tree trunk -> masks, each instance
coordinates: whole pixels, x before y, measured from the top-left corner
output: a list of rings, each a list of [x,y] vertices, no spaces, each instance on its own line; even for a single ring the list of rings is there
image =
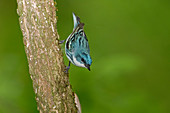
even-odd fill
[[[25,51],[27,56],[29,67],[29,71],[33,84],[34,91],[36,95],[37,106],[40,113],[76,113],[77,109],[75,101],[75,96],[70,85],[69,80],[68,74],[64,73],[65,67],[62,53],[61,49],[59,45],[59,36],[57,32],[57,28],[56,25],[57,21],[56,16],[56,9],[55,5],[54,0],[17,0],[18,6],[17,12],[20,17],[19,18],[20,25],[23,35],[23,40],[25,47]]]

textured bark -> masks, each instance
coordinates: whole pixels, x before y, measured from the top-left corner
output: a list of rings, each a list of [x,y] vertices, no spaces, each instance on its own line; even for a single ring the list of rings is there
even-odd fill
[[[18,6],[17,12],[19,16],[20,25],[23,35],[23,40],[25,47],[25,51],[27,56],[29,67],[29,71],[33,84],[34,91],[36,95],[37,106],[40,113],[48,113],[46,112],[55,113],[76,113],[77,111],[76,105],[74,99],[75,97],[72,91],[71,86],[69,82],[68,74],[64,73],[65,67],[62,54],[61,49],[58,42],[59,38],[57,31],[56,25],[57,21],[56,16],[56,8],[53,0],[17,0]]]

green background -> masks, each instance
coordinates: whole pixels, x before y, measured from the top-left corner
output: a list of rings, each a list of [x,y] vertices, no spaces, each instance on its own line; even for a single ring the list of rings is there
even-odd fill
[[[86,68],[81,68],[71,65],[70,74],[70,81],[74,90],[79,97],[81,104],[83,113],[170,113],[170,0],[57,0],[57,6],[59,10],[57,13],[58,17],[58,30],[61,40],[67,38],[72,31],[73,28],[72,13],[73,12],[81,18],[81,21],[85,23],[85,30],[89,43],[93,61],[90,73]],[[22,34],[19,27],[18,16],[16,13],[17,4],[15,0],[1,0],[0,3],[0,113],[38,113],[36,106],[32,84],[28,71],[28,65],[24,49],[22,38]],[[68,60],[64,57],[66,64],[68,64]],[[64,53],[64,46],[61,47]]]

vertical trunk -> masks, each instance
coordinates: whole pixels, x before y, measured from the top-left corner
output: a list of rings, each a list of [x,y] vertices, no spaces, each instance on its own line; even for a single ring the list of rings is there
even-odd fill
[[[23,40],[25,47],[25,51],[27,56],[29,67],[29,71],[33,84],[34,91],[36,95],[37,106],[40,113],[45,113],[49,112],[58,113],[76,113],[77,111],[76,105],[74,100],[75,96],[70,86],[68,74],[64,73],[65,67],[62,54],[61,49],[58,42],[59,38],[57,31],[56,25],[57,21],[56,16],[56,8],[53,0],[17,0],[18,6],[17,13],[18,11],[20,25],[23,35]]]

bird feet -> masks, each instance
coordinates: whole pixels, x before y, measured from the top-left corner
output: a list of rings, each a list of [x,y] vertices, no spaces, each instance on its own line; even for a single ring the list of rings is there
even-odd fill
[[[67,73],[68,73],[68,72],[70,68],[70,66],[66,66],[65,71],[63,72]]]
[[[69,72],[71,62],[69,60],[69,65],[67,66],[66,67],[64,72],[67,73],[68,73],[68,70]]]
[[[65,40],[61,40],[60,42],[59,40],[59,44],[61,44],[65,42]]]

